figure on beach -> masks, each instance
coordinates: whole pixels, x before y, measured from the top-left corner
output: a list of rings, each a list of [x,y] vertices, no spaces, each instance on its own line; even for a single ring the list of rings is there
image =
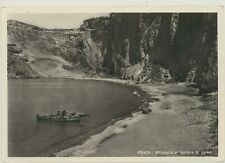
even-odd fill
[[[192,71],[188,73],[188,75],[186,79],[186,83],[190,84],[194,83],[195,75],[195,69],[193,70]]]

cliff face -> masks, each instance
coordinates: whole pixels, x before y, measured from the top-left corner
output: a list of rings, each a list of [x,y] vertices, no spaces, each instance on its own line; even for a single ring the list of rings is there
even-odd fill
[[[160,81],[171,80],[171,78],[176,81],[185,81],[191,78],[191,82],[197,83],[197,85],[200,89],[201,92],[205,92],[212,91],[217,89],[217,14],[180,14],[174,13],[172,14],[111,14],[110,18],[111,22],[110,29],[110,36],[107,45],[108,51],[104,60],[108,66],[105,66],[109,73],[126,78],[130,78],[139,81]]]
[[[79,29],[45,29],[15,21],[9,20],[8,23],[8,44],[14,45],[14,47],[21,49],[20,55],[25,59],[26,59],[26,63],[31,69],[35,71],[38,77],[75,77],[79,74],[84,74],[88,72],[90,74],[102,71],[102,66],[103,59],[101,55],[101,51],[102,43],[101,38],[97,38],[100,34],[97,33],[95,39],[93,29],[89,28]],[[17,76],[16,71],[11,71],[11,63],[8,67],[11,74],[8,76]],[[10,58],[15,58],[15,53],[9,53],[8,54],[10,63]],[[32,77],[28,72],[24,77]]]
[[[179,18],[179,22],[177,28],[177,32],[175,33],[174,42],[171,53],[171,63],[170,68],[171,72],[176,79],[180,81],[184,80],[187,76],[187,73],[191,71],[195,71],[195,76],[194,80],[198,85],[201,88],[200,91],[203,92],[211,91],[217,89],[218,74],[217,67],[217,14],[189,14],[191,15],[184,14],[180,14]]]
[[[85,20],[79,29],[63,30],[53,30],[45,29],[13,21],[8,21],[8,37],[9,43],[15,44],[21,48],[24,54],[28,59],[27,64],[41,76],[51,76],[52,72],[46,73],[44,68],[39,65],[44,63],[34,64],[38,61],[33,59],[33,64],[30,58],[40,59],[40,55],[46,62],[46,55],[50,60],[47,65],[53,60],[58,70],[71,73],[77,72],[90,74],[107,74],[121,78],[135,80],[138,82],[144,82],[167,81],[171,80],[180,81],[190,80],[198,85],[201,92],[209,92],[217,89],[217,15],[212,13],[210,14],[204,13],[188,14],[168,13],[170,14],[128,13],[113,13],[108,17],[102,17]]]

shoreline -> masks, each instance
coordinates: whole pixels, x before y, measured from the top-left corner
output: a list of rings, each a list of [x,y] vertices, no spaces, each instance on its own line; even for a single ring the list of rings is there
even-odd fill
[[[218,154],[218,149],[215,144],[218,138],[209,138],[207,135],[211,129],[204,129],[207,127],[210,120],[206,116],[204,111],[196,111],[205,104],[200,99],[204,96],[199,96],[197,93],[197,89],[187,87],[185,83],[173,83],[169,84],[159,83],[147,83],[137,84],[133,81],[111,78],[61,78],[59,79],[84,80],[89,80],[110,82],[130,86],[134,86],[137,91],[132,93],[138,97],[136,98],[141,98],[142,103],[137,109],[121,117],[112,120],[106,124],[90,131],[79,143],[74,143],[77,145],[71,145],[56,152],[50,153],[51,157],[93,157],[110,156],[114,157],[119,156],[136,156],[138,157],[155,156],[205,156],[201,154],[193,154],[191,155],[192,147],[188,147],[187,151],[184,150],[187,148],[174,147],[169,143],[168,149],[160,148],[158,149],[165,153],[154,154],[154,150],[157,150],[156,146],[151,147],[153,151],[144,152],[148,150],[137,149],[131,146],[131,149],[124,149],[117,144],[133,142],[131,141],[137,138],[134,136],[135,132],[139,133],[146,132],[140,128],[148,129],[149,128],[148,124],[161,123],[167,123],[177,118],[173,115],[181,116],[183,118],[176,119],[182,123],[178,125],[184,125],[185,130],[181,129],[179,132],[187,132],[184,130],[191,132],[197,132],[203,140],[201,142],[195,134],[196,144],[200,143],[199,148],[193,144],[191,146],[195,146],[196,150],[201,152],[205,152],[206,156],[213,156]],[[151,132],[135,141],[139,142],[140,146],[145,146],[144,139],[148,140],[151,136]],[[144,114],[139,110],[146,107],[150,108],[154,111],[148,114]],[[161,141],[151,139],[148,141],[158,142],[160,145]],[[196,114],[199,114],[201,120],[195,119]],[[177,152],[172,154],[168,154],[168,150]],[[157,133],[158,131],[151,124],[150,126]],[[190,137],[186,137],[189,133],[184,133],[187,135],[181,135],[187,139]],[[211,111],[206,110],[207,114],[211,114]],[[215,96],[217,93],[213,93],[209,96]],[[178,107],[184,107],[181,111]],[[164,122],[164,118],[168,120],[168,122]],[[208,147],[211,153],[207,153]],[[134,151],[135,149],[140,151],[139,153]],[[161,121],[154,118],[154,117],[158,117]],[[190,110],[192,107],[198,109]],[[189,146],[187,141],[185,146]],[[180,150],[184,153],[180,154],[179,150]],[[183,119],[187,119],[187,121],[183,121]],[[210,140],[210,144],[206,142]],[[204,118],[207,119],[204,123]],[[203,134],[198,130],[203,131]],[[141,91],[144,93],[140,95]],[[72,141],[76,139],[73,137]],[[184,102],[184,106],[183,106],[182,101]],[[56,79],[55,77],[50,79]],[[169,139],[167,137],[163,139]],[[150,143],[149,146],[153,146]],[[178,152],[175,150],[178,148]],[[160,137],[161,132],[158,136]],[[212,137],[211,132],[210,135]],[[207,144],[205,148],[205,144]]]
[[[85,157],[89,155],[94,153],[97,149],[98,145],[110,138],[125,131],[126,128],[132,125],[145,117],[147,115],[145,115],[140,112],[136,112],[132,114],[132,117],[127,117],[124,119],[118,120],[107,126],[104,130],[99,133],[92,135],[85,141],[80,145],[68,148],[61,151],[55,153],[54,156],[59,157]]]
[[[81,144],[80,145],[68,148],[55,153],[55,157],[101,157],[107,156],[111,157],[126,156],[144,157],[149,156],[211,156],[218,155],[218,149],[216,144],[217,140],[216,136],[213,138],[209,138],[208,134],[212,128],[210,128],[212,116],[210,115],[212,110],[207,110],[205,111],[201,109],[206,103],[201,101],[202,96],[197,96],[197,89],[186,87],[185,83],[159,84],[161,83],[151,84],[138,84],[132,83],[128,85],[134,85],[146,93],[146,97],[142,97],[143,104],[139,107],[147,107],[153,109],[152,113],[144,114],[139,111],[134,112],[131,117],[127,117],[111,124],[99,133],[92,135]],[[165,148],[158,147],[158,144],[162,143],[160,139],[159,139],[163,131],[159,131],[155,125],[155,120],[160,126],[165,127],[162,125],[169,126],[164,130],[178,130],[178,133],[181,132],[181,136],[172,134],[171,137],[163,134],[163,139],[168,139],[168,141],[164,142]],[[127,81],[125,80],[103,79],[92,79],[95,80],[118,82],[124,85]],[[150,153],[145,153],[146,150],[142,151],[142,149],[136,149],[140,146],[144,146],[143,149],[152,148]],[[152,134],[151,131],[144,131],[149,128],[153,128],[154,131],[160,135]],[[133,147],[128,145],[128,144],[134,140],[137,141]],[[137,136],[141,138],[136,140],[137,134],[135,135],[136,132],[140,133],[144,133],[144,135]],[[176,125],[164,124],[165,123],[170,123],[171,120]],[[161,153],[154,153],[154,150],[161,150]],[[127,143],[127,148],[120,145]],[[180,126],[178,129],[174,128],[177,124]],[[177,146],[176,140],[182,145]],[[214,135],[218,135],[215,130]],[[151,139],[146,143],[145,140]],[[167,153],[170,151],[174,151],[171,153]],[[151,100],[153,99],[159,99],[157,100]],[[212,133],[209,135],[212,137]],[[168,148],[166,145],[168,142]],[[192,141],[192,136],[194,140]]]
[[[143,115],[140,111],[141,108],[145,102],[145,99],[147,99],[143,96],[148,95],[143,90],[139,88],[137,84],[136,84],[132,81],[125,80],[113,78],[49,78],[52,79],[57,79],[76,80],[87,80],[94,81],[109,82],[126,86],[130,87],[132,90],[132,94],[134,95],[141,100],[140,106],[134,110],[131,111],[126,113],[123,115],[114,119],[112,119],[106,124],[99,126],[98,127],[91,130],[87,133],[83,135],[77,136],[68,140],[64,141],[63,142],[59,144],[59,148],[61,148],[60,146],[67,147],[60,150],[53,150],[49,149],[46,154],[50,157],[54,157],[61,151],[63,151],[70,148],[76,147],[81,145],[91,138],[91,137],[95,135],[100,134],[109,127],[114,126],[117,122],[122,121],[126,119],[130,119],[134,117],[137,114],[141,114]],[[46,153],[47,152],[43,152],[39,154],[37,154],[41,157],[45,157]],[[73,142],[71,143],[75,145],[66,145],[64,144],[68,144],[68,142]],[[80,143],[79,141],[78,143],[76,139],[79,137],[79,139],[81,139]],[[58,151],[56,152],[51,152],[53,151]],[[108,137],[107,135],[107,137],[106,140]]]
[[[218,156],[218,144],[217,118],[218,114],[217,109],[217,94],[208,94],[209,97],[197,96],[197,90],[186,87],[184,83],[180,83],[178,84],[170,84],[158,86],[154,86],[150,84],[141,84],[140,88],[146,91],[147,94],[151,94],[154,97],[158,97],[161,101],[151,104],[152,112],[136,123],[127,127],[126,132],[121,133],[116,136],[112,137],[98,146],[98,148],[93,153],[87,156],[96,157],[146,157],[179,156]]]
[[[109,77],[64,77],[66,78],[62,77],[52,77],[54,78],[50,77],[49,78],[47,77],[32,77],[28,78],[6,78],[9,80],[16,80],[21,79],[25,80],[36,79],[48,79],[52,80],[56,79],[60,79],[64,80],[62,79],[73,80],[89,80],[100,81],[104,81],[116,83],[121,84],[137,84],[134,81],[122,79],[115,78]]]
[[[27,78],[27,80],[42,80],[40,79],[47,80],[52,80],[56,79],[67,80],[71,80],[71,82],[74,80],[82,80],[97,81],[114,83],[122,86],[123,87],[127,87],[133,95],[134,97],[139,99],[140,103],[140,105],[127,112],[124,113],[118,117],[118,116],[113,119],[109,120],[106,124],[102,124],[90,130],[84,134],[77,135],[77,136],[66,139],[58,143],[55,148],[47,148],[43,151],[38,152],[34,155],[37,157],[54,157],[54,153],[62,150],[71,147],[79,145],[83,143],[89,138],[93,135],[100,133],[106,129],[108,127],[112,125],[116,122],[127,118],[132,117],[132,114],[138,112],[143,103],[143,98],[141,97],[145,92],[138,88],[137,85],[130,81],[129,80],[129,85],[127,80],[116,79],[110,78],[62,78]],[[9,80],[15,80],[10,78]],[[22,77],[21,80],[25,80]]]
[[[151,94],[149,94],[142,87],[141,89],[141,84],[136,84],[134,81],[110,78],[71,78],[69,79],[82,80],[87,80],[102,81],[111,82],[119,84],[125,84],[129,86],[134,86],[140,91],[139,93],[135,92],[132,93],[138,97],[136,98],[141,98],[142,102],[140,106],[136,109],[129,113],[123,116],[113,120],[101,131],[90,136],[80,144],[76,146],[70,147],[55,153],[53,155],[57,157],[71,157],[69,156],[78,157],[84,157],[89,155],[93,153],[97,150],[98,145],[110,138],[119,134],[125,132],[126,128],[143,119],[147,116],[147,114],[143,114],[141,110],[141,108],[151,108],[153,102],[154,104],[155,100],[149,102],[149,95],[151,96]],[[142,91],[145,95],[139,95]],[[157,85],[163,85],[158,83],[157,83]],[[155,96],[154,99],[156,98]]]

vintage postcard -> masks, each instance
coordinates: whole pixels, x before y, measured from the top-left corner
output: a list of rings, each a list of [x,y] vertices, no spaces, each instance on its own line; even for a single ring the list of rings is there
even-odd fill
[[[15,7],[1,8],[1,98],[2,142],[3,160],[7,162],[122,162],[176,161],[188,159],[190,161],[219,161],[224,160],[224,82],[223,72],[224,68],[224,8],[220,6],[160,6],[112,7]]]

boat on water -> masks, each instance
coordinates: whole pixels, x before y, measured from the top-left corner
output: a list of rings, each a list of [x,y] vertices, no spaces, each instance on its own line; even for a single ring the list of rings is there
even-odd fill
[[[41,121],[45,121],[60,122],[79,122],[81,118],[81,117],[86,116],[88,115],[84,113],[71,113],[65,111],[65,110],[63,111],[58,111],[57,114],[52,114],[52,113],[49,115],[42,115],[38,114],[36,115],[36,119]]]

